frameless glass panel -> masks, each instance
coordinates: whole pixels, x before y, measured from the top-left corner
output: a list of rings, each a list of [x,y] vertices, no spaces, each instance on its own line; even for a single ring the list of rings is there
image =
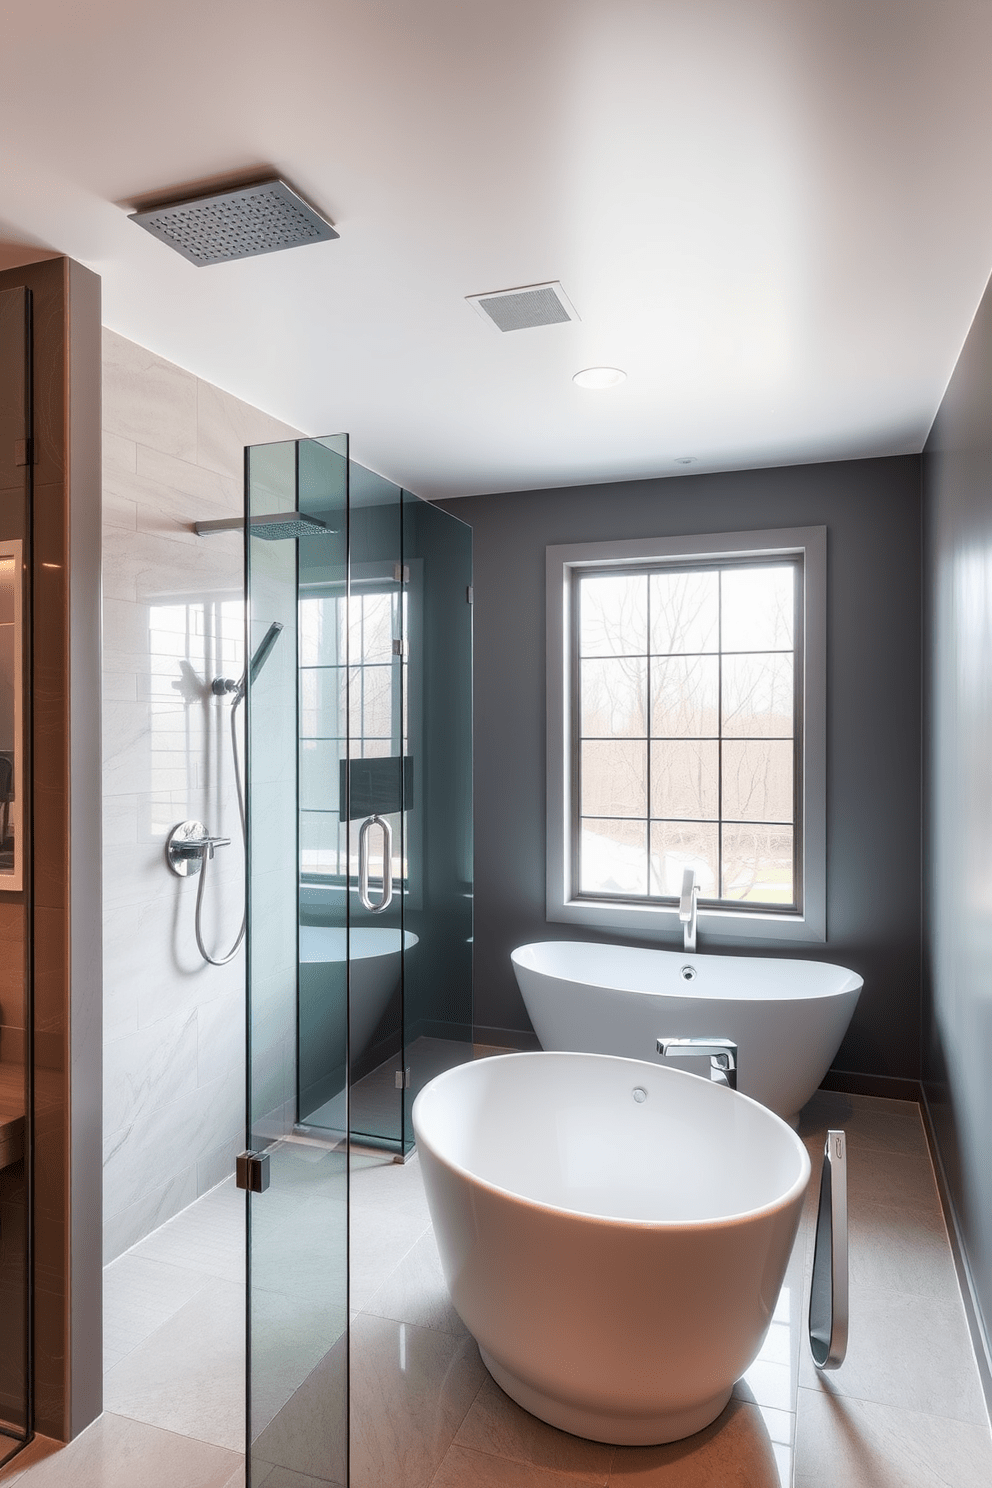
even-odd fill
[[[718,824],[670,821],[652,821],[650,825],[650,859],[651,893],[677,897],[681,890],[684,869],[694,867],[702,898],[716,898],[718,881]]]
[[[580,726],[583,737],[644,737],[647,733],[647,660],[642,657],[626,657],[617,659],[596,659],[581,661],[580,690]]]
[[[663,736],[717,736],[719,732],[718,702],[719,694],[719,661],[717,657],[651,658],[652,720],[651,734]]]
[[[794,791],[794,762],[792,741],[770,740],[728,740],[724,741],[722,753],[723,783],[723,817],[729,820],[776,822],[790,822],[792,818]]]
[[[249,932],[248,936],[249,1082],[247,1147],[267,1158],[269,1187],[249,1195],[248,1298],[249,1342],[248,1488],[269,1480],[347,1483],[347,913],[345,892],[320,893],[330,875],[314,872],[301,879],[301,867],[341,858],[339,811],[340,750],[336,740],[301,736],[300,654],[333,667],[341,651],[336,620],[298,606],[297,565],[304,542],[319,547],[323,566],[344,572],[347,552],[347,441],[339,438],[262,446],[248,451],[248,582],[249,638],[248,741]],[[326,697],[317,686],[306,695],[307,728],[326,722]],[[278,512],[289,514],[278,535],[251,524],[251,517]],[[318,1101],[328,1113],[319,1129],[300,1119]],[[322,529],[300,521],[300,514],[320,514]],[[308,1024],[308,1040],[298,1040],[298,1022]]]
[[[673,571],[650,575],[651,632],[651,652],[659,654],[716,652],[719,644],[719,575],[717,571],[697,570]]]
[[[721,614],[722,646],[723,651],[791,651],[794,643],[795,589],[796,570],[793,564],[778,564],[765,567],[739,567],[724,570],[722,576]]]
[[[723,830],[723,896],[730,899],[788,906],[794,902],[793,828],[774,825],[724,825]]]
[[[645,896],[648,890],[647,837],[647,822],[586,818],[580,822],[580,890],[584,893],[615,894]]]
[[[719,814],[719,742],[714,740],[666,740],[651,741],[651,816],[656,817],[701,819],[716,819]]]
[[[580,812],[582,816],[647,817],[647,745],[645,741],[624,740],[616,741],[585,740],[581,746],[581,769]]]
[[[791,738],[793,733],[794,708],[793,691],[794,660],[791,654],[774,653],[725,656],[722,663],[722,687],[723,733],[725,737],[768,737]]]
[[[590,575],[582,577],[579,588],[580,652],[581,657],[601,657],[619,655],[642,655],[647,653],[647,628],[648,582],[646,575]]]
[[[411,1104],[424,1084],[442,1070],[473,1057],[472,1030],[473,847],[472,834],[472,529],[447,513],[403,491],[403,562],[407,652],[404,668],[404,755],[409,764],[404,783],[405,894],[404,1016],[406,1063],[411,1079],[405,1094],[404,1138],[407,1151],[412,1143]]]

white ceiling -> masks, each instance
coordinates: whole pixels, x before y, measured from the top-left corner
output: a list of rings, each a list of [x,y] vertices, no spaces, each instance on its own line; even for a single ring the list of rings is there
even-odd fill
[[[992,6],[986,0],[360,0],[11,0],[4,12],[0,106],[0,239],[65,251],[102,275],[107,325],[312,434],[349,430],[357,459],[429,497],[647,476],[705,470],[892,454],[921,448],[992,266]],[[122,202],[151,191],[265,163],[277,167],[336,222],[341,240],[199,271],[128,221]],[[581,322],[502,334],[488,328],[465,295],[560,279]],[[572,386],[573,372],[603,362],[628,371],[622,387],[592,394]]]

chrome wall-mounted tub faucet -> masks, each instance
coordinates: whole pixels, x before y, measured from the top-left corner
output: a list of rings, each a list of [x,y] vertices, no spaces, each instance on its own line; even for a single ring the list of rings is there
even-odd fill
[[[667,1059],[710,1055],[710,1080],[725,1085],[732,1089],[737,1090],[738,1046],[732,1040],[720,1037],[673,1037],[657,1039],[657,1052]]]

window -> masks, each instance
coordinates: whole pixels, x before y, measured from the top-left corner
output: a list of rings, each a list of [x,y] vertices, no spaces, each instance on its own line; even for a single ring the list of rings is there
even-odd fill
[[[684,868],[696,869],[703,934],[820,939],[824,936],[823,751],[825,531],[797,530],[549,549],[549,916],[643,935],[672,933]]]

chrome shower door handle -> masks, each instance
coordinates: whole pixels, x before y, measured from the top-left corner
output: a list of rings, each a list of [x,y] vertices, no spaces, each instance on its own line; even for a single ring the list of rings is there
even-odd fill
[[[359,835],[359,898],[363,908],[370,913],[378,914],[389,908],[393,897],[392,862],[392,830],[387,818],[374,814],[363,822]],[[370,893],[368,838],[373,826],[380,826],[383,836],[383,871],[382,894],[379,903],[373,903]]]

